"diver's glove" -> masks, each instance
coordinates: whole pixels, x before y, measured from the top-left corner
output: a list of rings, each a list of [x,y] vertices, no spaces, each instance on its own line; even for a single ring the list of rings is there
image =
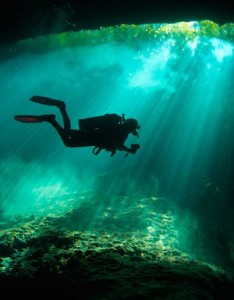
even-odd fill
[[[140,145],[138,144],[131,144],[131,153],[133,154],[137,153],[136,152],[140,147]]]

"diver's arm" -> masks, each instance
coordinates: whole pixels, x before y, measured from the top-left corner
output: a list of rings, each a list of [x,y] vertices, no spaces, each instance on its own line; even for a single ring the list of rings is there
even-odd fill
[[[126,146],[122,144],[122,146],[121,144],[118,148],[119,151],[125,151],[129,153],[135,154],[136,152],[140,147],[140,145],[138,144],[133,144],[132,143],[131,148],[129,148]]]

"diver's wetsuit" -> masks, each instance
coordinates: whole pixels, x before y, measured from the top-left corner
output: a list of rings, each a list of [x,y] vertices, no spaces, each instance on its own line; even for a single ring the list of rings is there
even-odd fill
[[[106,145],[107,147],[113,145],[119,145],[124,144],[128,136],[127,132],[124,128],[122,124],[118,124],[110,128],[96,128],[88,130],[76,130],[70,128],[70,122],[65,108],[60,109],[62,114],[64,123],[64,128],[62,128],[55,119],[49,120],[48,121],[57,131],[62,139],[64,143],[67,147],[77,147],[98,146],[102,146]]]
[[[63,118],[64,128],[55,120],[55,115],[29,116],[15,116],[16,120],[21,122],[34,123],[45,121],[49,123],[53,126],[60,136],[65,146],[70,147],[83,147],[94,146],[95,148],[93,151],[94,154],[98,154],[102,149],[112,152],[112,156],[115,154],[116,150],[123,151],[134,154],[136,153],[140,146],[138,144],[132,145],[130,149],[124,145],[124,143],[128,137],[128,134],[131,133],[125,122],[121,122],[120,124],[116,124],[109,126],[108,125],[100,128],[94,128],[87,130],[79,130],[71,129],[71,123],[66,110],[66,106],[64,102],[59,100],[55,100],[50,98],[37,96],[33,96],[30,100],[37,103],[56,106],[59,108]]]

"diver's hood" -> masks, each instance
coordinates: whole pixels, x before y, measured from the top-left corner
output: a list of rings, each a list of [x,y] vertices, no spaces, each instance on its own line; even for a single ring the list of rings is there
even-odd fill
[[[130,132],[135,136],[139,137],[139,135],[137,131],[137,129],[140,129],[140,127],[136,119],[133,119],[131,118],[126,120],[126,124]]]

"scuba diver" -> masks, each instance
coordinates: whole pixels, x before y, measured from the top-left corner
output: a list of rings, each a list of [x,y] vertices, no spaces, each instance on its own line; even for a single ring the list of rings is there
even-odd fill
[[[30,100],[37,103],[58,107],[62,115],[63,119],[64,127],[60,126],[56,120],[54,114],[42,115],[18,115],[14,116],[14,119],[20,122],[27,123],[33,123],[48,122],[53,126],[60,136],[65,146],[70,147],[85,147],[94,146],[92,153],[96,155],[103,149],[111,153],[111,157],[115,154],[117,150],[126,152],[126,156],[128,153],[135,154],[140,147],[140,144],[132,144],[130,148],[124,145],[130,133],[135,136],[139,137],[137,130],[140,128],[136,119],[130,118],[125,120],[124,115],[120,116],[116,114],[106,114],[102,116],[93,117],[79,120],[79,130],[71,129],[71,124],[66,109],[66,104],[62,101],[40,96],[34,96],[29,99]]]

